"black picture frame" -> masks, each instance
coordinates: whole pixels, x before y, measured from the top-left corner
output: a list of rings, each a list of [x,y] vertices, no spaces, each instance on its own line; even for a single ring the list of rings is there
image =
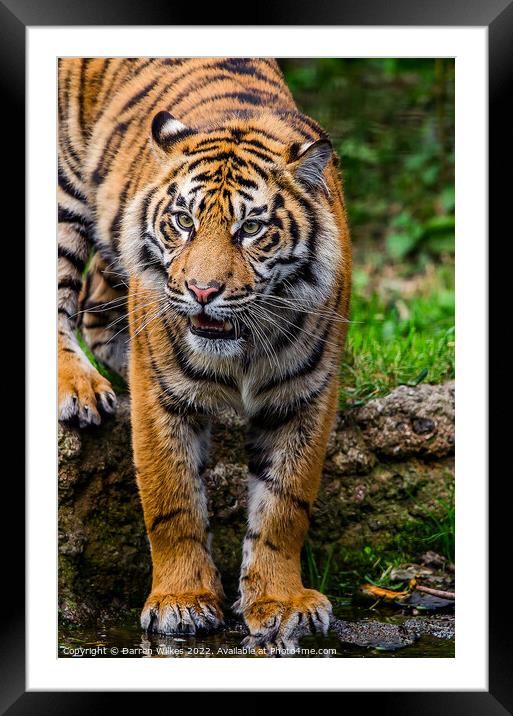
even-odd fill
[[[231,2],[201,8],[202,26],[233,25],[487,26],[489,34],[489,236],[497,239],[498,248],[505,243],[498,235],[499,227],[509,227],[510,179],[503,179],[499,167],[512,166],[511,115],[508,111],[513,77],[513,0],[353,0],[344,2],[331,0],[315,3],[287,0],[275,6],[263,2],[255,3],[241,16],[241,6]],[[3,146],[12,148],[4,157],[3,221],[5,245],[10,266],[19,265],[23,253],[25,164],[24,158],[25,64],[26,30],[28,26],[127,25],[191,25],[188,6],[156,0],[83,0],[0,0],[0,84],[4,108],[1,114]],[[14,716],[25,714],[89,714],[107,709],[115,713],[120,711],[120,694],[109,692],[25,692],[25,662],[24,547],[23,526],[24,484],[21,471],[9,467],[9,512],[16,508],[20,514],[18,521],[3,519],[4,595],[8,595],[1,624],[0,711]],[[485,692],[387,692],[345,693],[339,697],[342,708],[347,709],[349,700],[358,699],[358,707],[376,708],[381,713],[428,715],[457,714],[498,716],[513,712],[512,626],[499,589],[490,588],[489,593],[489,690]],[[499,468],[499,437],[490,431],[489,442],[490,465],[489,570],[498,579],[509,566],[504,552],[509,543],[510,501],[504,499],[503,468]],[[490,287],[511,284],[507,262],[497,261],[494,266],[494,280]],[[493,373],[497,379],[510,373],[506,354],[498,351],[495,356]],[[148,693],[130,693],[131,708],[147,708]],[[498,391],[490,388],[490,415],[499,405]],[[494,291],[490,295],[491,308],[499,308],[500,301]],[[490,310],[490,336],[499,322]],[[6,581],[16,585],[15,597],[10,598]],[[19,290],[17,316],[21,314],[22,294]],[[17,403],[24,404],[18,393]]]

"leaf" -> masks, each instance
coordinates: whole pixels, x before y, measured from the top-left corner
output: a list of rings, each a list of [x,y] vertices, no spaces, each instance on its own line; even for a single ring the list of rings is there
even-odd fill
[[[435,234],[431,236],[426,240],[425,245],[432,253],[439,254],[445,253],[451,255],[454,251],[454,233],[449,234]]]
[[[410,590],[397,591],[367,583],[362,585],[358,589],[357,596],[364,599],[376,600],[382,600],[386,602],[392,602],[404,600],[410,596]]]
[[[404,228],[412,224],[412,217],[410,212],[406,210],[402,210],[401,212],[394,217],[391,223],[394,227],[399,228]]]
[[[440,197],[442,206],[446,212],[453,212],[455,205],[455,190],[454,185],[450,185],[443,189]]]
[[[439,173],[439,167],[436,165],[431,165],[422,172],[422,178],[424,183],[429,186],[433,185],[435,183]]]
[[[340,150],[343,157],[354,159],[370,164],[376,164],[379,160],[377,152],[368,144],[352,139],[347,139],[342,142],[340,146]]]
[[[454,231],[455,227],[455,219],[454,215],[447,215],[445,216],[435,216],[425,222],[422,228],[425,235],[428,234],[442,232]]]
[[[428,369],[424,367],[416,377],[410,384],[410,385],[415,386],[419,385],[428,375]]]
[[[368,272],[364,271],[360,269],[356,269],[353,273],[353,288],[357,290],[359,289],[363,289],[369,284],[370,278]]]
[[[417,238],[411,234],[401,233],[395,233],[389,235],[386,240],[386,249],[390,256],[395,259],[402,259],[414,249],[417,243]]]

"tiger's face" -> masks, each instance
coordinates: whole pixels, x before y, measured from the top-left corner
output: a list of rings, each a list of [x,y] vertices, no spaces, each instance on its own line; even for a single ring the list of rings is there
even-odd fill
[[[335,220],[331,210],[324,169],[333,156],[331,146],[327,140],[285,144],[261,128],[240,123],[204,131],[190,129],[162,111],[153,120],[152,137],[164,170],[157,184],[145,190],[130,215],[131,267],[147,283],[165,293],[171,311],[187,321],[186,338],[191,348],[198,353],[232,356],[242,355],[250,337],[257,341],[267,316],[269,327],[277,321],[272,316],[293,304],[315,306],[327,298],[335,276],[338,254]]]

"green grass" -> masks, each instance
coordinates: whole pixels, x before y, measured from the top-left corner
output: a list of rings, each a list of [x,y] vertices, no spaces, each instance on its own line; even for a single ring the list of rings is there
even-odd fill
[[[404,297],[401,289],[405,281],[397,280],[397,288],[387,292],[377,289],[367,290],[368,273],[356,272],[353,288],[351,318],[345,354],[341,367],[341,379],[340,402],[342,408],[360,405],[372,398],[384,395],[399,384],[415,385],[421,382],[439,383],[454,377],[455,366],[454,357],[455,346],[453,269],[446,272],[438,270],[427,290],[420,290],[409,298]]]
[[[100,374],[109,380],[113,388],[116,393],[123,393],[128,391],[128,387],[126,381],[118,374],[110,370],[100,361],[96,358],[87,345],[79,330],[76,331],[76,336],[80,346],[84,352],[91,364],[97,369]]]
[[[455,563],[455,507],[454,484],[451,478],[448,474],[447,479],[448,497],[439,498],[434,501],[433,507],[429,509],[423,508],[422,519],[413,521],[410,526],[399,535],[397,539],[398,550],[401,551],[414,549],[418,552],[432,550],[444,557],[447,562]],[[412,495],[411,499],[416,502]]]
[[[307,576],[309,586],[325,594],[325,592],[328,581],[330,577],[331,563],[333,555],[333,547],[330,548],[322,566],[317,563],[310,541],[307,539],[304,546],[304,565]]]
[[[361,550],[352,550],[332,545],[321,553],[315,553],[307,538],[304,546],[302,566],[305,585],[327,595],[334,602],[347,600],[359,585],[365,582],[392,589],[402,589],[403,583],[391,582],[390,575],[392,568],[411,560],[403,553],[394,554],[378,555],[371,546],[366,546]]]
[[[406,564],[418,562],[421,555],[429,550],[436,552],[445,559],[446,564],[455,564],[455,503],[454,486],[451,475],[447,474],[447,495],[443,498],[435,499],[431,507],[423,506],[421,511],[413,495],[409,497],[417,507],[417,516],[395,536],[393,548],[383,550],[371,545],[364,545],[361,549],[332,544],[314,548],[307,536],[302,555],[302,572],[306,586],[316,589],[325,594],[334,602],[347,600],[361,583],[368,583],[394,590],[399,590],[407,586],[407,581],[399,583],[391,579],[392,569]]]
[[[441,554],[452,563],[455,559],[455,506],[453,497],[449,500],[438,500],[439,505],[443,510],[441,518],[434,511],[427,514],[428,520],[432,527],[432,533],[427,535],[424,539],[429,549],[433,549]]]

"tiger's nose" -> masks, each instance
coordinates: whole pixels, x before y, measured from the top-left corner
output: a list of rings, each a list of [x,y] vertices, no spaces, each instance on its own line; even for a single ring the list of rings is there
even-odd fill
[[[203,284],[198,284],[196,280],[194,279],[186,283],[187,288],[197,301],[201,304],[205,304],[209,302],[222,291],[222,286],[218,282],[212,281],[205,285]]]

